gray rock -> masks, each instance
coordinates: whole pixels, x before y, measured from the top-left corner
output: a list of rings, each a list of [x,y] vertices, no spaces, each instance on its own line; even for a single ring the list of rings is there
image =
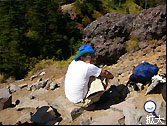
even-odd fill
[[[45,72],[41,72],[40,75],[41,76],[45,75],[47,73]]]
[[[140,41],[136,44],[138,44],[139,48],[143,49],[147,47],[148,46],[148,42],[144,41]]]
[[[127,99],[125,100],[130,103],[134,103],[137,102],[136,99],[138,96],[135,96],[131,97]]]
[[[26,114],[22,116],[18,119],[17,120],[18,123],[25,123],[25,122],[30,120],[31,118],[32,113],[30,112],[26,113]]]
[[[137,86],[139,90],[140,91],[144,89],[144,85],[141,83],[136,83]]]
[[[110,85],[119,85],[119,82],[118,84],[119,80],[117,77],[115,77],[109,81]]]
[[[34,75],[29,78],[31,81],[35,78],[39,76],[38,75]]]
[[[12,96],[9,91],[10,90],[6,88],[2,88],[1,90],[0,88],[0,110],[2,110],[12,106]]]
[[[142,123],[144,122],[141,121],[141,118],[144,118],[147,119],[145,118],[147,114],[145,114],[147,113],[141,110],[136,109],[128,107],[124,107],[123,109],[123,113],[125,117],[125,125],[147,125]]]
[[[121,103],[110,106],[110,108],[114,110],[118,110],[122,112],[124,111],[122,110],[126,107],[127,107],[135,109],[135,104],[127,102],[128,101],[125,101],[121,102]]]
[[[110,110],[106,113],[106,115],[93,119],[92,123],[89,125],[120,125],[120,121],[124,116],[121,112]]]
[[[20,87],[19,86],[14,84],[10,84],[9,87],[10,92],[12,93],[18,91],[16,90],[20,90]]]
[[[97,64],[101,64],[102,63],[107,64],[116,62],[120,56],[126,53],[124,44],[125,40],[128,36],[132,27],[132,23],[134,18],[135,18],[135,15],[128,15],[120,14],[115,12],[113,13],[108,13],[89,24],[84,30],[84,36],[85,38],[83,43],[85,44],[89,44],[94,45],[96,51],[97,49],[98,53],[96,59],[97,57]],[[121,33],[121,37],[120,35]]]
[[[80,107],[76,106],[72,103],[66,98],[62,96],[60,96],[56,98],[51,105],[51,106],[59,111],[60,111],[61,114],[68,118],[68,120],[72,121],[80,115],[81,115],[84,109]]]
[[[51,83],[50,84],[50,90],[53,90],[58,86],[57,83],[53,82]]]
[[[51,107],[47,106],[43,106],[41,107],[33,114],[31,118],[31,122],[39,124],[44,124],[50,121],[56,120],[57,118],[57,117],[54,111]]]
[[[33,84],[28,87],[28,90],[33,91],[31,90],[36,90],[42,88],[44,88],[46,85],[49,79],[45,79],[45,80],[38,82],[33,83]]]
[[[131,32],[131,36],[134,37],[135,37],[142,41],[145,40],[158,40],[162,38],[162,37],[166,35],[166,7],[165,5],[161,5],[154,8],[145,9],[140,12],[137,16],[133,22],[133,31]]]
[[[43,88],[41,88],[37,90],[31,92],[30,96],[34,96],[34,97],[38,95],[43,94],[48,92],[48,90]]]
[[[150,100],[154,101],[156,105],[156,108],[155,113],[158,115],[156,116],[160,116],[160,117],[165,119],[166,121],[166,103],[163,102],[163,100],[155,97],[149,97],[147,100],[147,101]]]
[[[42,78],[40,78],[36,81],[38,82],[42,81]]]
[[[23,109],[29,108],[36,109],[43,106],[48,106],[48,103],[45,101],[39,101],[34,99],[32,100],[27,100],[22,103],[18,104],[15,108],[19,111]]]
[[[20,82],[25,80],[26,79],[23,79],[19,80],[14,81],[16,82]]]
[[[23,84],[19,85],[20,88],[21,89],[28,86],[28,84]]]
[[[28,100],[28,101],[31,100],[30,97],[24,97],[17,99],[19,101],[19,105],[21,103],[23,103]]]
[[[92,121],[92,117],[84,117],[86,118],[82,118],[80,121],[80,125],[90,125],[91,121]]]

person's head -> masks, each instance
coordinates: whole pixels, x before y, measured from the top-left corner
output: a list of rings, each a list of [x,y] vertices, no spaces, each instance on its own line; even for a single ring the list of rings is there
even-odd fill
[[[79,60],[79,59],[87,63],[91,63],[94,64],[95,62],[95,55],[96,51],[94,50],[93,49],[90,45],[84,45],[80,47],[78,52],[78,56],[77,56],[72,60]]]

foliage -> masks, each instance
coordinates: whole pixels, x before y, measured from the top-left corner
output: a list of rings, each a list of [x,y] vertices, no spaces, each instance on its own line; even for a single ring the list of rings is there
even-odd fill
[[[40,61],[33,66],[35,67],[31,69],[28,73],[27,77],[29,78],[36,72],[44,68],[46,68],[52,65],[56,66],[54,67],[59,67],[60,68],[61,67],[68,66],[75,56],[77,56],[77,54],[74,55],[70,57],[70,58],[66,60],[57,61],[56,62],[54,58],[50,59],[45,59],[47,60],[44,59]]]
[[[85,28],[90,22],[91,22],[98,18],[100,15],[104,15],[102,14],[103,10],[102,5],[102,1],[100,0],[81,0],[83,1],[78,0],[74,2],[73,7],[74,11],[78,14],[78,20],[81,20],[81,22]]]
[[[146,9],[158,6],[158,5],[162,5],[166,4],[166,0],[134,0],[134,4],[135,3],[144,9]]]
[[[129,52],[138,48],[138,46],[137,41],[133,40],[128,40],[126,43],[126,48],[127,52]]]
[[[166,4],[166,0],[76,0],[73,5],[73,8],[75,12],[78,16],[77,21],[79,21],[85,27],[91,22],[95,20],[101,16],[107,13],[118,12],[118,13],[127,14],[138,14],[141,10],[146,8],[155,7],[162,4]]]
[[[9,0],[0,1],[0,59],[1,63],[0,68],[0,74],[3,73],[6,77],[13,76],[17,78],[15,79],[20,79],[25,76],[30,69],[34,67],[34,65],[42,59],[47,59],[45,58],[51,59],[54,57],[55,60],[61,60],[68,59],[74,52],[78,46],[82,37],[82,33],[77,27],[76,22],[71,20],[70,16],[67,14],[63,14],[60,8],[60,1],[52,0],[42,1],[44,0],[29,0],[25,1],[15,0],[16,1]]]
[[[148,41],[149,45],[153,45],[155,42],[155,40],[150,40]]]
[[[6,81],[4,74],[0,74],[0,83],[5,83]]]

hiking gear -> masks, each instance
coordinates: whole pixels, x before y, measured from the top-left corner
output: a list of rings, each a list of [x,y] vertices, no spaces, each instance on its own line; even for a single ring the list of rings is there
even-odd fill
[[[139,83],[143,83],[144,84],[149,81],[150,81],[152,77],[158,73],[159,69],[156,65],[153,65],[146,62],[143,62],[141,63],[132,70],[132,74],[129,78],[129,80],[127,84],[127,85],[130,84],[131,80],[133,82]]]
[[[152,82],[150,86],[148,88],[145,94],[146,95],[150,93],[154,88],[155,90],[155,86],[156,88],[158,84],[163,84],[167,82],[161,77],[163,76],[156,75],[152,77]]]
[[[133,74],[136,81],[140,83],[144,83],[149,81],[149,79],[150,81],[152,77],[158,73],[159,69],[156,65],[149,64],[148,62],[144,62],[142,63],[141,63],[133,69],[132,74]]]
[[[81,56],[87,53],[96,53],[95,49],[94,51],[93,48],[89,45],[84,45],[80,47],[78,51],[78,56],[74,57],[73,61],[74,60],[76,60]]]

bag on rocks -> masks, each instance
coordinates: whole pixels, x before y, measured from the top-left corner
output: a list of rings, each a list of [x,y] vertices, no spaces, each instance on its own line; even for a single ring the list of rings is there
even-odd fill
[[[141,83],[145,84],[146,82],[150,81],[152,77],[158,73],[159,69],[157,66],[146,62],[143,62],[138,65],[139,66],[134,67],[133,72],[132,70],[132,75],[131,75],[127,84],[131,82],[130,81],[132,82]]]

